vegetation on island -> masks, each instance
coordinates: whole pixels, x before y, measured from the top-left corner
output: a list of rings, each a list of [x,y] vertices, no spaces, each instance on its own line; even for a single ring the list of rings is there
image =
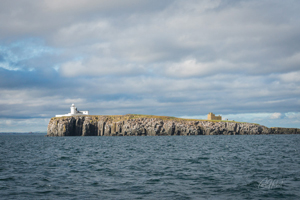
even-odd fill
[[[106,117],[108,121],[115,121],[113,122],[119,121],[123,121],[132,119],[145,118],[149,118],[149,119],[153,118],[157,119],[166,120],[171,121],[169,120],[176,121],[201,121],[220,122],[224,122],[243,123],[249,123],[247,122],[241,122],[226,120],[217,120],[199,119],[190,119],[180,118],[168,116],[160,116],[152,115],[134,114],[127,114],[125,115],[87,115],[73,116],[69,116],[55,117],[51,118],[51,120],[64,119],[71,117],[78,117],[82,116],[91,118],[90,119],[90,122],[94,122],[100,120],[98,119]],[[260,124],[252,123],[251,124],[259,125]]]

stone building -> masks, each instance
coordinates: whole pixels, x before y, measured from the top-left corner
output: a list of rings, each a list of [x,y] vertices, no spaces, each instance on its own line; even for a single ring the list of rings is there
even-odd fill
[[[208,116],[208,120],[222,120],[222,118],[219,114],[219,116],[215,116],[215,114],[211,113],[209,113]]]

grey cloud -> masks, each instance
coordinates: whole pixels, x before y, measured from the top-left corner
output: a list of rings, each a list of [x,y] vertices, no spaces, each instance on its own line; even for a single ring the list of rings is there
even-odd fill
[[[229,8],[216,12],[206,10],[193,3],[194,9],[189,12],[182,12],[185,8],[177,7],[170,7],[166,10],[162,10],[157,16],[147,15],[138,15],[138,17],[129,17],[127,21],[124,21],[124,25],[119,28],[110,20],[103,22],[99,21],[81,24],[78,29],[70,28],[65,38],[76,38],[77,43],[71,42],[71,44],[80,44],[81,41],[85,42],[91,38],[99,41],[104,40],[99,45],[105,48],[100,56],[112,56],[116,59],[129,63],[135,62],[140,63],[157,63],[161,66],[165,65],[165,62],[176,61],[179,65],[183,60],[190,59],[195,59],[200,63],[205,63],[209,62],[214,63],[218,60],[223,60],[233,66],[238,71],[243,67],[245,72],[249,74],[267,74],[279,72],[288,72],[293,71],[298,64],[298,60],[294,65],[281,65],[283,61],[299,52],[299,47],[291,48],[290,42],[295,41],[293,35],[299,35],[299,31],[296,25],[300,22],[296,20],[289,21],[284,24],[285,21],[273,19],[265,15],[265,11],[266,1],[263,5],[246,1],[238,7]],[[277,5],[270,8],[270,12],[276,14],[279,12],[281,3],[275,2]],[[216,3],[206,3],[210,9],[219,5]],[[94,48],[95,44],[88,46],[84,46],[84,49]],[[91,55],[92,56],[99,56],[99,52]],[[225,67],[222,65],[216,72]],[[279,61],[274,60],[275,56]],[[151,68],[151,64],[146,67]]]
[[[62,1],[52,0],[41,1],[35,0],[31,1],[25,0],[19,0],[15,1],[3,0],[1,4],[0,12],[1,38],[11,39],[15,39],[18,37],[25,37],[29,35],[37,37],[44,37],[58,30],[62,27],[83,21],[87,21],[96,19],[100,17],[109,16],[118,16],[123,13],[126,14],[133,12],[145,12],[161,9],[173,1],[166,1],[155,3],[149,0],[145,1],[129,0],[96,1],[88,0],[69,1],[60,2]]]
[[[251,1],[217,0],[139,1],[133,0],[119,1],[78,1],[2,1],[0,12],[0,44],[4,46],[30,38],[36,38],[42,41],[40,46],[54,51],[15,62],[8,59],[5,53],[1,54],[1,62],[22,69],[17,71],[1,69],[0,89],[2,94],[0,104],[0,116],[8,118],[21,117],[37,117],[48,118],[56,114],[68,112],[69,103],[73,102],[95,114],[116,114],[139,113],[180,116],[187,115],[203,115],[211,111],[223,114],[264,113],[276,113],[299,112],[299,80],[300,48],[298,44],[300,32],[299,4],[296,0],[287,2],[276,0]],[[20,58],[23,54],[18,51],[13,51],[13,55]],[[35,54],[26,51],[31,56]]]
[[[145,73],[146,69],[142,66],[141,65],[127,64],[124,65],[112,58],[110,59],[103,59],[92,57],[94,58],[90,58],[87,62],[79,61],[73,61],[66,63],[62,64],[60,68],[60,72],[65,76],[69,77],[86,76],[84,75],[95,76],[116,75],[128,76],[132,76],[139,75]]]

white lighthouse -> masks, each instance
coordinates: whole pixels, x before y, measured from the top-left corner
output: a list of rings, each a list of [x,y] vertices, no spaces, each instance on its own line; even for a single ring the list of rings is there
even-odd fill
[[[76,114],[77,109],[73,103],[70,108],[71,112],[71,114],[74,114],[72,115]]]
[[[56,115],[56,117],[70,116],[85,115],[89,115],[89,111],[78,111],[74,104],[72,104],[70,108],[70,110],[71,112],[67,114],[63,115]]]

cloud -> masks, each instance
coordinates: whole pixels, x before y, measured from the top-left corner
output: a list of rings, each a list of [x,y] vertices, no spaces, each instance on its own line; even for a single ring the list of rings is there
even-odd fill
[[[281,74],[279,76],[280,79],[285,82],[300,82],[300,71],[297,71],[293,72]]]
[[[204,116],[209,112],[220,113],[236,119],[244,114],[240,119],[253,122],[257,121],[271,125],[281,124],[292,125],[287,118],[293,116],[293,123],[299,119],[294,115],[285,113],[298,113],[300,104],[299,68],[300,42],[299,14],[300,4],[295,1],[287,2],[276,0],[251,1],[241,0],[234,1],[208,0],[201,1],[187,0],[146,1],[128,0],[97,1],[85,0],[74,1],[3,0],[0,9],[0,90],[1,94],[0,105],[0,119],[49,118],[60,113],[67,113],[71,103],[76,103],[77,107],[95,114],[115,114],[138,113],[178,116]]]
[[[44,45],[42,40],[36,39],[25,39],[23,40],[19,40],[9,44],[0,45],[0,53],[1,57],[0,62],[0,67],[1,67],[8,70],[12,70],[17,71],[15,70],[30,69],[40,68],[42,67],[37,65],[37,64],[40,58],[48,60],[47,57],[53,57],[51,56],[56,55],[60,52],[59,51],[52,48]],[[43,68],[44,67],[48,65],[43,64]],[[31,61],[34,60],[34,62]]]
[[[141,65],[127,64],[123,64],[114,59],[99,58],[93,57],[86,61],[77,61],[69,62],[62,64],[60,68],[60,72],[65,76],[69,77],[84,76],[86,75],[93,76],[118,75],[134,75],[141,74],[145,72],[145,68]]]
[[[228,73],[232,72],[232,68],[235,72],[236,65],[235,67],[234,64],[228,63],[224,61],[220,60],[216,60],[215,62],[209,63],[200,63],[198,62],[194,59],[189,59],[179,63],[170,64],[166,69],[166,72],[165,72],[167,76],[180,77],[195,77],[200,76],[215,75],[219,73]]]
[[[55,0],[47,0],[43,1],[35,0],[30,1],[26,0],[17,0],[13,2],[6,0],[1,1],[0,16],[0,21],[1,33],[0,39],[14,40],[17,38],[30,36],[47,38],[62,28],[82,21],[86,22],[95,19],[103,17],[122,17],[130,13],[140,13],[158,10],[163,8],[173,1],[167,0],[163,2],[155,2],[148,0],[144,1],[130,0],[93,1],[92,0],[66,1],[62,2]]]
[[[64,101],[67,103],[71,104],[72,102],[72,104],[77,103],[81,103],[86,102],[86,100],[81,98],[76,98],[78,99],[65,99]]]
[[[167,72],[167,75],[182,73],[182,76],[189,76],[195,72],[199,74],[210,74],[215,71],[240,73],[259,75],[286,72],[290,72],[296,69],[297,59],[300,48],[291,48],[291,42],[295,41],[294,34],[300,32],[296,25],[298,20],[289,20],[285,17],[281,18],[275,17],[274,19],[265,15],[264,8],[268,5],[268,1],[258,4],[257,2],[241,1],[237,3],[229,3],[225,5],[220,1],[205,1],[196,3],[192,1],[184,2],[179,0],[159,12],[143,14],[136,12],[126,15],[128,17],[120,19],[124,24],[118,23],[119,16],[111,16],[105,19],[99,18],[93,21],[77,23],[65,28],[60,29],[53,37],[53,41],[57,41],[61,45],[69,45],[76,47],[77,51],[89,57],[112,57],[119,62],[125,63],[146,64],[148,69],[157,70],[151,63]],[[272,13],[273,17],[280,12],[280,6],[288,6],[277,1],[274,6],[269,8],[268,12]],[[97,68],[93,68],[89,70],[97,74]],[[183,71],[179,69],[185,67],[189,68]],[[123,68],[123,64],[119,68]]]
[[[279,63],[280,64],[285,66],[294,67],[294,69],[298,69],[300,64],[300,52],[296,52],[295,54],[289,56],[282,59],[278,61]]]
[[[280,113],[273,113],[270,117],[270,119],[278,119],[283,115]]]

